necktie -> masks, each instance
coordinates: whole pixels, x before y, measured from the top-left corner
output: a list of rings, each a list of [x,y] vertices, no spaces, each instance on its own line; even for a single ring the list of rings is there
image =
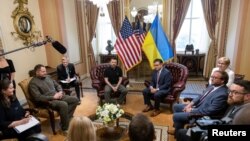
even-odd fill
[[[203,95],[202,95],[200,99],[198,104],[196,105],[198,106],[202,104],[202,103],[209,94],[213,91],[214,87],[212,87]]]
[[[157,89],[159,85],[158,84],[160,76],[160,71],[158,71],[157,74],[157,80],[156,87]]]
[[[235,113],[240,109],[238,106],[235,106],[231,108],[221,120],[222,121],[227,124],[231,123],[233,118],[234,118]]]
[[[71,77],[70,76],[69,73],[69,69],[70,68],[66,67],[67,78]]]

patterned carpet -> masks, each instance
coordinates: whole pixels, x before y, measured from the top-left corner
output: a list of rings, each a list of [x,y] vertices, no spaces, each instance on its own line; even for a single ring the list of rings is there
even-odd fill
[[[168,127],[166,126],[162,126],[154,125],[155,130],[156,140],[153,141],[168,141],[168,135],[167,130],[168,132]],[[122,131],[125,132],[125,133],[123,133],[124,135],[124,137],[122,137],[119,139],[116,140],[125,141],[129,141],[129,138],[127,134],[126,135],[126,129],[127,131],[128,127],[129,121],[121,121],[123,122],[119,122],[119,126],[123,128],[121,129],[125,129],[125,131]],[[103,128],[103,123],[99,121],[95,121],[97,122],[94,122],[94,124],[97,128],[97,130]],[[113,129],[108,129],[111,130]],[[103,135],[103,132],[102,133]]]

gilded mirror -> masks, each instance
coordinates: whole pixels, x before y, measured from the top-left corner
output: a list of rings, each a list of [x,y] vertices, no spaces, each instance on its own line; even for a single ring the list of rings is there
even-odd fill
[[[38,32],[40,35],[40,32],[34,30],[35,25],[33,17],[29,11],[28,12],[28,8],[24,7],[24,4],[28,4],[28,0],[15,0],[13,4],[18,3],[18,7],[12,12],[13,24],[16,32],[12,32],[12,36],[13,35],[17,34],[17,38],[18,37],[23,40],[25,45],[30,45],[33,41],[35,37],[34,33]]]
[[[18,35],[19,33],[20,38],[25,39],[29,37],[33,31],[34,23],[33,17],[30,15],[26,13],[19,13],[14,19],[14,27],[17,33]]]

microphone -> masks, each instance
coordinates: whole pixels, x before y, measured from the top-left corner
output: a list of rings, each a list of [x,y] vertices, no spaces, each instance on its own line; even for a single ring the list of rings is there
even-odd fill
[[[53,41],[55,42],[52,42],[52,46],[59,52],[62,54],[64,54],[68,51],[67,50],[62,44],[57,41]]]
[[[51,42],[53,47],[59,52],[59,53],[64,54],[68,51],[67,50],[62,44],[57,41],[54,41],[50,36],[46,36],[47,40],[47,42]]]

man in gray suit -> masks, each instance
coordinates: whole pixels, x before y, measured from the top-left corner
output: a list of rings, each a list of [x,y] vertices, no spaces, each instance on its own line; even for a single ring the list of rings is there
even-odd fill
[[[184,128],[184,125],[188,123],[189,122],[189,118],[191,114],[199,114],[209,116],[216,115],[221,113],[225,111],[228,106],[227,104],[228,90],[227,86],[226,85],[228,81],[228,74],[225,72],[219,71],[215,71],[211,76],[212,81],[212,85],[208,86],[203,95],[200,96],[195,99],[188,104],[175,104],[173,107],[173,118],[175,130],[175,134],[180,129]],[[169,132],[169,134],[174,134],[174,132]]]

